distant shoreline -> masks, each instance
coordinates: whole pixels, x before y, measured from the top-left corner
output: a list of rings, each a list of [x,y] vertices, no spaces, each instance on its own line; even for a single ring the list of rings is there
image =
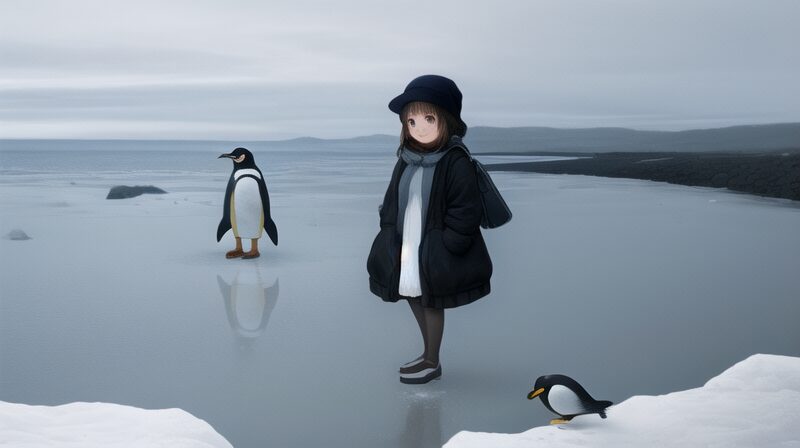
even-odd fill
[[[800,149],[800,122],[751,125],[739,125],[720,128],[690,129],[678,131],[659,131],[609,127],[585,128],[507,127],[471,126],[463,140],[473,153],[514,154],[572,155],[577,153],[646,152],[748,152]],[[375,134],[347,138],[332,138],[303,137],[274,140],[245,138],[239,139],[10,139],[0,139],[0,151],[34,149],[59,149],[64,145],[86,149],[167,149],[214,149],[243,146],[253,151],[267,151],[275,148],[295,150],[318,149],[328,151],[357,149],[362,150],[395,150],[399,144],[398,135]]]
[[[587,153],[547,153],[547,155],[566,155],[584,157],[579,159],[556,161],[491,164],[486,166],[489,171],[508,171],[584,175],[618,178],[626,178],[659,181],[683,185],[722,188],[762,196],[789,199],[800,202],[800,149],[784,151],[691,153],[681,152],[647,152]],[[537,152],[528,155],[543,155]]]

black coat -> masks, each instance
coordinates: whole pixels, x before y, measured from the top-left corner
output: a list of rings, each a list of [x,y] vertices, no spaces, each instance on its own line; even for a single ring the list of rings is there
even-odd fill
[[[425,223],[419,250],[422,298],[422,305],[440,309],[456,307],[470,303],[489,294],[492,265],[480,228],[482,209],[474,166],[463,150],[455,146],[437,164],[434,172]],[[367,262],[370,290],[385,301],[395,302],[403,297],[398,292],[402,238],[397,229],[398,207],[398,183],[407,164],[399,157],[380,210],[380,231],[373,242]]]

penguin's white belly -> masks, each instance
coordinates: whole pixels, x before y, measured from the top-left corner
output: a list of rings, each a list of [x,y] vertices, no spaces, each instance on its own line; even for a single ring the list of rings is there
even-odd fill
[[[547,397],[551,408],[561,415],[567,415],[580,414],[586,412],[578,396],[573,391],[566,387],[561,385],[555,385],[551,387]]]
[[[231,223],[234,234],[237,238],[255,239],[260,238],[262,232],[264,219],[259,188],[257,181],[250,177],[244,177],[236,181],[233,193],[231,216]]]

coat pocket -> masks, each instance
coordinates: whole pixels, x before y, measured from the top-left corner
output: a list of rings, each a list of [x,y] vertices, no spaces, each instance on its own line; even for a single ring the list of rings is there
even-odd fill
[[[480,234],[476,235],[463,253],[457,254],[450,251],[445,244],[442,229],[433,229],[426,236],[422,253],[422,273],[431,295],[442,296],[451,295],[480,286],[489,281],[492,273],[492,264],[484,242]]]
[[[447,227],[446,226],[442,232],[442,240],[446,248],[451,252],[457,255],[462,255],[467,252],[473,243],[474,237],[469,235],[463,235]]]
[[[395,226],[382,227],[373,241],[367,262],[367,270],[371,278],[378,283],[384,286],[390,286],[392,275],[397,265],[399,250]]]

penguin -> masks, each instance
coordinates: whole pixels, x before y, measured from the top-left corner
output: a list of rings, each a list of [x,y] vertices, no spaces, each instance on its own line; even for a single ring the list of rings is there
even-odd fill
[[[224,200],[223,215],[217,230],[217,241],[219,242],[227,231],[232,229],[236,240],[236,248],[226,253],[226,258],[238,258],[249,259],[259,257],[258,242],[264,228],[272,241],[277,247],[278,241],[278,235],[276,226],[271,217],[269,197],[263,175],[255,163],[254,157],[250,151],[240,147],[227,154],[222,154],[217,158],[230,158],[233,162],[233,170],[228,182]],[[251,240],[251,249],[248,253],[243,251],[241,241],[243,237]]]
[[[592,398],[586,390],[575,380],[565,375],[554,374],[541,376],[536,380],[534,388],[526,397],[530,400],[539,397],[546,408],[562,418],[551,420],[551,424],[567,423],[575,416],[594,413],[599,414],[601,418],[606,419],[606,409],[614,403],[610,401],[599,401]]]

